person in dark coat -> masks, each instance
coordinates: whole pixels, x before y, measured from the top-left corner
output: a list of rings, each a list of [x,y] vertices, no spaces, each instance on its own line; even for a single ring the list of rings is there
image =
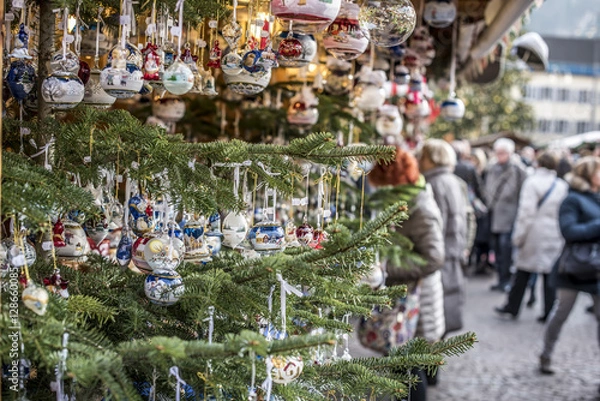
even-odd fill
[[[570,186],[569,193],[561,205],[559,212],[559,226],[566,243],[586,243],[593,242],[600,243],[600,158],[589,156],[581,159],[574,167],[571,173],[565,177]],[[594,302],[594,311],[598,323],[597,340],[600,346],[600,311],[599,286],[598,279],[590,279],[557,272],[560,264],[556,263],[553,270],[557,289],[557,299],[551,312],[545,331],[543,349],[540,358],[540,371],[544,374],[553,374],[554,371],[551,366],[551,358],[562,327],[570,313],[580,292],[585,292],[591,294]]]

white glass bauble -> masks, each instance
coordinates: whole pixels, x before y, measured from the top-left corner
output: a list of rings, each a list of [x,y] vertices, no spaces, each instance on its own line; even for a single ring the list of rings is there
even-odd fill
[[[250,242],[254,250],[261,252],[275,251],[279,251],[283,249],[285,241],[285,233],[283,228],[279,223],[271,221],[264,221],[266,222],[261,222],[253,226],[247,233],[247,238]]]
[[[55,252],[57,256],[69,258],[78,258],[85,257],[90,252],[90,248],[85,231],[79,223],[71,220],[65,220],[63,223],[64,229],[63,238],[65,246],[56,248]]]
[[[102,70],[100,77],[100,83],[103,90],[110,96],[121,99],[132,97],[140,92],[144,84],[142,71],[138,68],[129,63],[125,66],[116,63],[112,63],[118,65],[108,67]]]
[[[107,94],[102,87],[100,80],[101,70],[95,68],[91,71],[90,78],[86,84],[84,90],[84,96],[83,101],[86,105],[97,108],[107,108],[111,107],[116,100],[116,98]]]
[[[315,57],[318,48],[317,43],[313,35],[294,32],[290,35],[289,31],[282,31],[275,35],[273,42],[273,48],[278,49],[279,53],[277,58],[278,62],[281,67],[296,68],[307,66]],[[288,43],[286,41],[292,41],[295,43],[299,42],[299,54],[295,55],[292,51],[293,56],[284,56],[285,52],[282,52],[282,44]]]
[[[162,235],[151,239],[144,245],[144,259],[150,268],[155,271],[162,270],[175,270],[183,260],[185,249],[184,243],[180,239],[164,235]]]
[[[3,242],[6,258],[6,263],[14,268],[19,268],[25,266],[25,265],[30,266],[35,263],[37,255],[34,247],[27,241],[23,239],[23,247],[16,243],[11,239],[5,239]]]
[[[300,355],[296,356],[287,355],[289,356],[276,356],[272,357],[273,368],[271,374],[273,381],[278,384],[284,384],[284,385],[294,382],[301,374],[303,369],[304,363]]]
[[[108,53],[108,64],[112,64],[114,58],[124,58],[127,64],[131,64],[134,65],[140,69],[140,71],[143,66],[144,58],[142,53],[137,46],[129,42],[126,42],[124,49],[121,45],[121,43],[117,43]],[[121,51],[118,55],[114,53],[117,50]]]
[[[377,46],[390,47],[398,45],[406,41],[412,33],[416,25],[417,14],[410,0],[386,0],[380,1],[368,0],[367,4],[362,7],[358,16],[361,30],[366,37]]]
[[[243,69],[242,64],[242,58],[238,53],[231,52],[224,56],[221,61],[221,68],[224,73],[231,75],[236,75],[242,72]]]
[[[68,50],[63,54],[62,50],[54,53],[50,61],[50,67],[51,71],[56,71],[60,70],[72,72],[76,74],[80,67],[80,61],[78,57],[75,53],[70,50]]]
[[[49,300],[49,296],[48,292],[45,288],[36,286],[29,282],[27,288],[24,289],[22,293],[22,298],[24,305],[38,315],[43,316],[46,312],[47,307]]]
[[[177,59],[173,64],[166,69],[163,75],[163,84],[165,89],[169,92],[175,95],[182,95],[191,90],[194,85],[195,76],[189,66]]]
[[[132,247],[132,251],[131,260],[137,269],[142,273],[146,274],[150,274],[153,270],[148,264],[145,259],[145,245],[155,236],[147,234],[142,237],[138,237],[135,241]]]
[[[423,18],[428,25],[435,28],[444,28],[450,26],[456,18],[457,12],[456,6],[452,0],[434,0],[425,4],[423,15]]]
[[[340,10],[341,0],[329,0],[325,1],[319,0],[273,0],[271,3],[271,13],[275,16],[286,21],[293,20],[293,27],[295,31],[306,33],[312,33],[321,31],[327,27],[336,17]]]
[[[186,105],[184,100],[180,98],[176,97],[167,96],[157,100],[152,103],[152,111],[153,115],[163,121],[172,123],[180,121],[184,117],[186,110]]]
[[[384,105],[378,110],[378,114],[375,125],[377,132],[382,136],[394,135],[398,135],[402,132],[403,122],[398,108],[394,105]]]
[[[457,121],[463,118],[465,111],[465,106],[461,99],[451,97],[442,102],[440,109],[440,116],[444,119],[448,121]]]
[[[144,283],[144,292],[151,302],[163,306],[169,306],[175,304],[184,293],[185,289],[181,276],[175,270],[166,270],[149,274]]]
[[[374,111],[380,108],[385,102],[385,89],[369,82],[359,82],[354,89],[354,101],[356,107],[363,111]]]
[[[368,273],[361,279],[361,283],[363,283],[375,290],[379,288],[383,285],[385,280],[385,276],[381,262],[375,262],[371,267]]]
[[[245,239],[249,226],[245,214],[241,213],[229,212],[223,221],[222,226],[223,241],[222,244],[230,248],[235,248]]]
[[[271,77],[271,69],[255,73],[251,73],[244,69],[241,73],[234,75],[228,74],[224,72],[223,77],[226,84],[231,91],[238,94],[251,96],[262,92],[269,84]]]
[[[359,5],[349,2],[343,2],[339,13],[336,18],[323,34],[323,44],[327,52],[337,59],[344,60],[350,60],[358,58],[361,54],[365,52],[368,46],[369,40],[361,31],[358,20],[359,9]]]
[[[83,83],[76,74],[68,71],[60,70],[55,71],[42,82],[41,90],[44,101],[55,109],[69,109],[75,107],[83,100],[85,89]]]

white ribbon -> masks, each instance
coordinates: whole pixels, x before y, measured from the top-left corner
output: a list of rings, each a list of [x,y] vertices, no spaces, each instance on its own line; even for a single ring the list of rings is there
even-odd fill
[[[286,333],[286,298],[287,294],[293,294],[299,297],[303,296],[302,292],[293,286],[292,286],[285,280],[283,278],[281,274],[277,273],[276,277],[281,284],[281,292],[280,296],[281,302],[281,309],[282,331],[282,337],[284,337]]]
[[[268,307],[269,317],[271,316],[272,312],[273,298],[273,294],[276,286],[272,286],[268,297]],[[273,328],[272,324],[269,320],[266,327],[266,334],[265,336],[267,341],[272,341],[271,329]]]
[[[209,312],[209,317],[203,321],[209,321],[208,334],[208,344],[212,344],[213,339],[214,325],[214,313],[215,309],[214,306],[209,306],[208,310]]]
[[[175,399],[176,401],[180,401],[181,384],[182,385],[184,386],[188,384],[184,381],[184,379],[183,381],[179,375],[179,368],[176,366],[172,366],[169,370],[169,374],[171,377],[171,375],[175,377],[176,381],[176,395]]]
[[[69,334],[65,332],[63,335],[62,344],[63,348],[59,355],[59,361],[56,367],[56,380],[53,384],[52,388],[56,393],[56,397],[57,401],[68,401],[69,397],[64,394],[64,386],[63,375],[66,370],[66,362],[68,354],[67,346],[68,342]]]
[[[184,0],[178,0],[175,9],[176,12],[179,11],[179,19],[178,23],[179,23],[178,45],[178,56],[181,56],[181,39],[183,32],[183,18],[184,4]]]
[[[271,400],[271,398],[272,386],[273,382],[271,374],[273,367],[272,359],[270,356],[266,358],[266,378],[260,387],[265,391],[266,395],[265,400]]]

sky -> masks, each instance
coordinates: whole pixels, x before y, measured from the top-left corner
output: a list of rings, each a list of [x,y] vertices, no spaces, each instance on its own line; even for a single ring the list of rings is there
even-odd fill
[[[537,32],[543,36],[548,36],[590,38],[600,38],[600,0],[545,0],[541,7],[533,10],[530,16],[530,21],[526,24],[525,30]]]

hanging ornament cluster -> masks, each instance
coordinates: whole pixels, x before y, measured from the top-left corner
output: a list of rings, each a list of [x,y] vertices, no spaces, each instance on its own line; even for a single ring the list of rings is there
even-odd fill
[[[323,34],[323,44],[326,51],[335,58],[342,60],[350,60],[358,58],[361,54],[365,52],[368,46],[369,40],[363,33],[360,28],[358,17],[360,9],[358,5],[350,2],[344,1],[336,18]]]
[[[300,92],[291,98],[289,107],[287,113],[287,120],[289,124],[299,127],[303,129],[308,129],[317,123],[319,115],[317,107],[319,101],[312,91],[308,86],[303,86]]]
[[[456,18],[457,12],[456,5],[453,0],[433,0],[426,3],[424,9],[423,18],[428,25],[434,28],[445,28],[451,25]]]
[[[385,103],[385,93],[384,84],[386,81],[386,76],[384,71],[380,70],[373,70],[368,66],[363,66],[358,75],[358,84],[354,87],[353,100],[356,107],[363,111],[374,111],[380,108]]]

